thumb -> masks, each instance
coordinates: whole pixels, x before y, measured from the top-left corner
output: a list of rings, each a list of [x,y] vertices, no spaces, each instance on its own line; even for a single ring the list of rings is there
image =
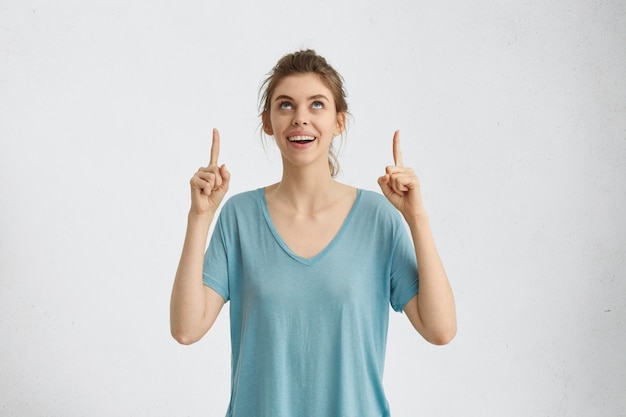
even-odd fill
[[[378,178],[378,183],[381,189],[381,190],[387,198],[392,191],[390,186],[389,185],[389,179],[388,175],[385,175]]]
[[[220,167],[220,174],[222,177],[223,183],[224,181],[227,185],[228,184],[231,176],[230,172],[227,169],[225,164]]]

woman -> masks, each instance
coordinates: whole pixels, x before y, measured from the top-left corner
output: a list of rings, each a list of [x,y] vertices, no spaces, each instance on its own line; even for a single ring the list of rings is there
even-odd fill
[[[282,57],[262,86],[262,124],[265,134],[273,136],[282,156],[283,172],[281,182],[231,197],[223,206],[205,254],[208,231],[229,186],[230,174],[224,165],[218,165],[219,133],[214,129],[210,163],[206,168],[200,168],[190,181],[192,198],[184,247],[174,284],[171,303],[171,327],[174,338],[185,345],[199,340],[211,327],[226,301],[230,301],[232,360],[231,398],[227,416],[325,416],[390,416],[382,384],[389,305],[396,311],[404,311],[416,330],[430,343],[447,344],[457,332],[454,300],[444,269],[437,252],[421,197],[418,179],[411,169],[403,166],[398,131],[393,135],[393,164],[378,181],[384,196],[336,182],[337,165],[331,141],[345,131],[348,110],[341,76],[321,57],[309,49]],[[409,225],[411,240],[398,211]]]

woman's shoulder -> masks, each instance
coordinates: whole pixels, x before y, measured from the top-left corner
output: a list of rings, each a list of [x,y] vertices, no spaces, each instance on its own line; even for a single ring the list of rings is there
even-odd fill
[[[391,221],[392,224],[401,220],[401,215],[393,205],[389,202],[385,196],[378,192],[364,189],[359,189],[358,207],[361,214],[369,219],[369,221],[376,222],[384,220]]]
[[[385,197],[381,194],[378,192],[366,189],[360,188],[358,190],[361,195],[362,199],[368,199],[366,200],[373,203],[380,204],[381,202],[385,202],[387,201]]]
[[[259,197],[263,190],[263,188],[259,188],[255,189],[239,192],[232,195],[230,197],[227,201],[227,203],[232,204],[237,204],[254,200],[258,200]]]
[[[371,208],[379,208],[384,210],[395,209],[381,193],[369,190],[363,189],[358,189],[361,203]]]
[[[251,209],[257,209],[261,203],[263,195],[263,188],[255,189],[236,193],[229,197],[224,203],[221,209],[222,213],[234,213],[244,211]]]

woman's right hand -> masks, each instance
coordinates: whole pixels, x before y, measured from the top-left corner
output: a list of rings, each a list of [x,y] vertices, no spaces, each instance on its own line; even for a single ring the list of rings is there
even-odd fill
[[[225,165],[219,166],[218,161],[220,146],[220,137],[217,129],[213,129],[212,143],[210,161],[208,167],[201,167],[195,174],[190,181],[191,189],[191,197],[192,201],[190,213],[197,215],[214,214],[217,210],[229,188],[230,174]]]

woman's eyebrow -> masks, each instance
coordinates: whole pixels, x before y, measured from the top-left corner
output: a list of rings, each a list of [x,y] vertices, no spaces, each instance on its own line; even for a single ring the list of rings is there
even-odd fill
[[[284,100],[288,100],[293,101],[293,98],[290,97],[286,95],[280,95],[276,97],[275,96],[274,101]]]
[[[309,97],[309,100],[314,100],[325,99],[323,100],[329,101],[329,100],[325,95],[321,94],[319,94]]]

